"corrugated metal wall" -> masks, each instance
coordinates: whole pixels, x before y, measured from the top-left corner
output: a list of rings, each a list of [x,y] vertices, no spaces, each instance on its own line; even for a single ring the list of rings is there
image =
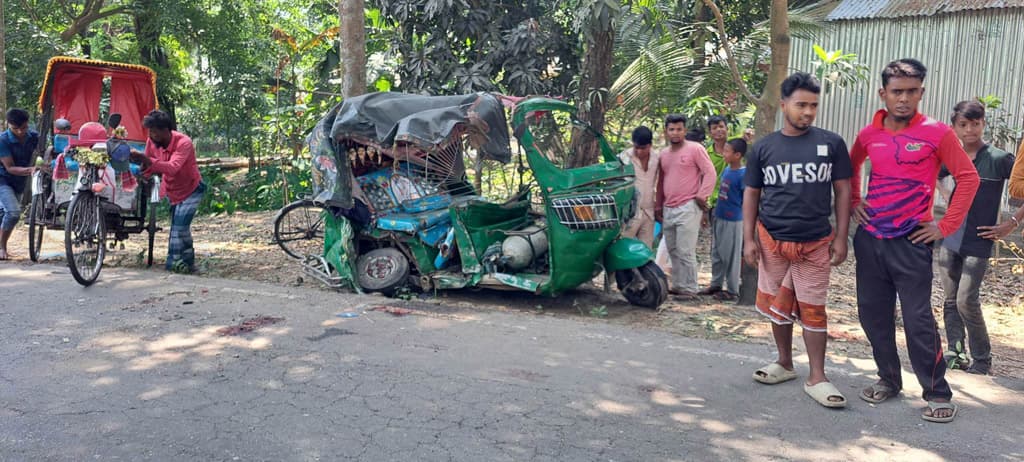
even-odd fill
[[[956,102],[978,96],[993,94],[1003,99],[1005,109],[1013,113],[1015,126],[1024,125],[1024,8],[971,11],[933,16],[891,19],[830,21],[830,30],[814,41],[794,39],[791,54],[791,68],[811,72],[814,58],[812,44],[817,43],[827,50],[839,49],[857,54],[861,62],[870,66],[870,82],[851,89],[836,88],[824,95],[816,125],[837,132],[851,143],[859,130],[869,122],[873,113],[883,106],[876,92],[881,84],[880,73],[885,64],[895,59],[909,57],[920,59],[930,69],[925,84],[926,91],[921,108],[922,112],[946,122]]]

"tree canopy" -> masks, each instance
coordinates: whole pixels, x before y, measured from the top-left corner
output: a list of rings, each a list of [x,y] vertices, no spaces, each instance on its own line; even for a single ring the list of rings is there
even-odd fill
[[[491,91],[514,95],[549,95],[566,99],[580,106],[589,122],[606,126],[613,139],[638,120],[657,121],[667,113],[701,109],[742,113],[750,103],[728,77],[721,38],[727,36],[742,67],[744,81],[758,95],[765,79],[767,29],[770,0],[718,0],[726,35],[718,34],[715,18],[702,0],[524,0],[388,0],[295,2],[290,0],[21,0],[4,4],[8,105],[34,108],[47,59],[58,54],[148,65],[157,71],[160,106],[174,113],[181,126],[212,151],[230,155],[267,156],[292,150],[317,115],[341,98],[343,77],[342,57],[354,50],[341,41],[339,12],[352,5],[365,11],[364,45],[358,45],[365,58],[365,91],[384,90],[437,94]],[[793,8],[810,2],[789,2]]]

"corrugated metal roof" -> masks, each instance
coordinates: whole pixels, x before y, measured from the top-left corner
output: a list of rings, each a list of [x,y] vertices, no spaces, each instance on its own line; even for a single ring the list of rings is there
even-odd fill
[[[827,16],[826,21],[878,18],[894,18],[916,16],[931,16],[936,14],[972,10],[1011,8],[1024,7],[1024,0],[844,0]]]

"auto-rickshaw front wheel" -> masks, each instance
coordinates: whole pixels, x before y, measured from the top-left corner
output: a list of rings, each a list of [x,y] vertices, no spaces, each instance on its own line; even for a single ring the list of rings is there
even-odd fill
[[[396,248],[385,247],[372,250],[358,257],[356,262],[357,274],[357,281],[360,287],[371,292],[377,291],[387,296],[391,296],[406,284],[410,271],[409,261],[403,253]]]
[[[656,308],[666,301],[668,294],[668,283],[665,274],[652,260],[640,267],[617,271],[615,275],[617,286],[627,300],[633,305],[651,308]]]

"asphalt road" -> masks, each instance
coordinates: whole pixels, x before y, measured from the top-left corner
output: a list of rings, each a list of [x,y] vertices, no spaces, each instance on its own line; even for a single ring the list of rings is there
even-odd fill
[[[774,357],[767,346],[700,340],[601,322],[430,306],[401,317],[370,308],[397,305],[393,300],[309,289],[105,268],[97,285],[81,289],[62,266],[1,264],[0,281],[0,460],[274,460],[456,461],[913,460],[1023,460],[1024,383],[956,373],[950,375],[961,411],[954,424],[931,424],[920,420],[920,391],[910,374],[904,375],[908,388],[900,398],[873,407],[856,398],[857,389],[873,381],[873,365],[869,359],[830,355],[829,374],[851,402],[848,410],[825,410],[804,395],[799,380],[771,387],[752,382],[751,371]],[[259,315],[284,319],[240,335],[220,335],[218,331]],[[798,358],[798,373],[806,375],[806,358]]]

